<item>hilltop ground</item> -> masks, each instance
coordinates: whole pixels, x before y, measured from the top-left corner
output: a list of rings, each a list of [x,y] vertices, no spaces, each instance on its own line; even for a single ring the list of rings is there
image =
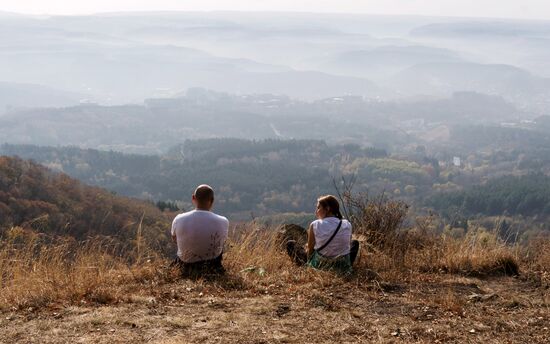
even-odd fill
[[[453,240],[438,237],[435,246],[409,247],[402,259],[394,252],[371,247],[363,250],[353,276],[341,277],[333,273],[295,267],[275,243],[273,232],[253,230],[248,234],[231,238],[224,264],[228,271],[224,277],[194,280],[180,278],[177,271],[168,268],[166,259],[145,259],[129,265],[100,251],[81,248],[82,254],[72,258],[72,263],[56,258],[64,250],[63,246],[44,249],[31,264],[22,264],[24,255],[6,247],[0,252],[3,283],[0,295],[0,343],[188,343],[291,343],[422,342],[547,343],[550,336],[549,242],[529,253],[530,261],[516,249],[486,240],[479,244],[471,238]],[[509,276],[514,270],[517,261],[520,275]]]
[[[483,279],[441,275],[424,275],[421,280],[391,284],[379,284],[372,282],[360,287],[357,280],[345,281],[339,278],[326,286],[312,284],[298,290],[285,283],[268,285],[262,288],[242,289],[226,281],[198,281],[182,280],[162,285],[144,283],[140,292],[126,294],[123,300],[103,305],[89,302],[73,305],[56,304],[46,307],[4,311],[0,320],[0,336],[2,343],[116,343],[139,342],[166,343],[200,342],[215,343],[282,343],[301,342],[305,343],[404,342],[426,342],[545,343],[550,337],[549,290],[521,278],[503,277]]]

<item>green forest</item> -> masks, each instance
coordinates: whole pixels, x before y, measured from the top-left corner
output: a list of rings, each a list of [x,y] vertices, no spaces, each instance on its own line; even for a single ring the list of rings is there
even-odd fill
[[[490,216],[501,215],[539,216],[545,218],[550,215],[550,177],[540,174],[529,174],[524,176],[505,176],[492,179],[481,185],[476,185],[459,192],[443,193],[435,195],[429,199],[428,203],[436,209],[447,214],[450,209],[460,209],[464,215],[472,216],[481,214]]]
[[[216,191],[215,211],[225,214],[234,222],[260,218],[268,222],[292,220],[306,223],[314,209],[315,201],[320,195],[342,191],[346,183],[353,179],[353,192],[380,195],[404,201],[411,206],[411,216],[434,213],[440,215],[443,225],[455,226],[457,218],[479,220],[488,217],[514,217],[526,223],[540,223],[540,228],[548,230],[547,220],[550,216],[550,163],[546,136],[537,131],[492,127],[471,127],[459,126],[452,131],[450,141],[429,145],[416,145],[392,152],[370,146],[364,147],[354,144],[332,144],[319,140],[278,140],[212,139],[188,140],[172,147],[160,155],[141,155],[72,147],[45,147],[29,145],[0,145],[0,153],[32,160],[49,168],[53,176],[64,173],[85,183],[107,189],[110,196],[119,195],[140,199],[164,212],[184,211],[191,209],[190,195],[198,184],[209,183]],[[455,156],[462,158],[458,166],[452,162]],[[470,149],[471,145],[484,149]],[[513,140],[518,135],[523,139]]]

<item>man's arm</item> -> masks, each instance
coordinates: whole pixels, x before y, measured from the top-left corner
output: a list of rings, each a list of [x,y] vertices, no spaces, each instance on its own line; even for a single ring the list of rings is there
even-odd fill
[[[176,231],[176,218],[175,218],[172,223],[171,230],[171,234],[173,242],[177,242]]]

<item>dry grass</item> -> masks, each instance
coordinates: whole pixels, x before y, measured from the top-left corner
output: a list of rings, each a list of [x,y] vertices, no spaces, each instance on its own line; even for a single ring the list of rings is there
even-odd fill
[[[109,303],[117,299],[120,295],[119,285],[131,280],[136,280],[152,274],[153,270],[149,264],[141,265],[129,265],[126,260],[116,254],[117,249],[107,241],[98,239],[82,243],[77,243],[72,240],[59,241],[53,244],[45,244],[35,237],[23,243],[19,237],[0,241],[0,309],[13,308],[36,308],[44,306],[52,302],[84,302]]]
[[[550,286],[550,238],[546,237],[536,238],[527,246],[523,248],[522,261],[523,266],[525,266],[527,271],[527,277],[535,281],[540,285],[547,288]]]
[[[125,296],[129,290],[145,292],[144,285],[149,287],[176,281],[179,277],[177,270],[168,268],[170,260],[153,255],[133,251],[129,253],[133,257],[119,255],[120,250],[104,240],[97,239],[82,243],[77,243],[70,240],[46,244],[36,236],[24,237],[20,235],[12,235],[0,241],[0,309],[40,308],[52,303],[68,303],[77,304],[90,302],[103,304],[121,301],[133,302]],[[281,283],[298,284],[311,283],[325,275],[327,283],[331,275],[322,271],[310,273],[293,265],[276,244],[276,232],[271,230],[261,230],[252,224],[232,233],[224,259],[224,264],[228,271],[227,276],[216,280],[217,287],[221,289],[263,291]],[[23,232],[16,228],[10,232]],[[138,257],[149,256],[141,261]]]
[[[408,206],[405,202],[390,200],[383,195],[371,200],[367,194],[355,196],[348,191],[343,193],[343,203],[350,220],[353,224],[355,229],[355,233],[364,236],[370,245],[376,248],[386,250],[395,250],[395,245],[402,241],[401,234],[399,230],[407,216]]]
[[[447,290],[440,294],[436,295],[434,302],[445,310],[458,314],[462,314],[465,304],[466,303],[464,299],[460,297],[460,295],[452,289],[448,288]]]
[[[428,233],[421,230],[401,231],[398,243],[380,248],[365,243],[353,277],[341,277],[333,273],[296,267],[279,247],[277,230],[250,223],[232,230],[223,259],[228,274],[214,279],[181,280],[176,269],[168,268],[169,259],[157,257],[143,258],[117,256],[117,250],[103,241],[83,243],[61,242],[44,246],[39,240],[5,239],[0,246],[0,269],[2,276],[0,288],[0,336],[8,343],[31,342],[72,342],[77,336],[87,342],[196,342],[215,343],[312,342],[488,342],[544,342],[549,307],[547,292],[527,280],[501,277],[483,279],[463,276],[489,276],[501,257],[511,257],[521,265],[522,271],[548,271],[548,245],[537,245],[525,250],[507,246],[485,234],[456,239]],[[319,330],[319,323],[331,323],[330,327]],[[524,324],[530,324],[520,332],[516,328]],[[140,251],[140,257],[152,256]],[[479,301],[472,301],[473,293]]]
[[[505,275],[514,276],[519,274],[520,270],[519,266],[520,250],[519,246],[510,246],[498,239],[498,235],[494,233],[475,233],[475,232],[462,238],[455,238],[444,236],[440,236],[437,241],[432,241],[432,246],[428,249],[424,249],[413,253],[413,257],[417,259],[419,265],[423,271],[441,272],[473,276],[488,276]]]
[[[274,289],[292,291],[306,291],[316,287],[346,285],[351,288],[382,288],[386,285],[408,281],[413,281],[423,274],[454,274],[479,277],[501,275],[516,275],[521,270],[536,271],[537,276],[547,276],[550,265],[549,245],[548,241],[524,250],[516,246],[507,246],[494,233],[474,232],[460,239],[430,233],[420,228],[406,231],[393,226],[388,232],[392,239],[381,246],[378,235],[374,244],[370,242],[368,237],[363,236],[361,252],[354,267],[355,275],[344,278],[327,272],[301,268],[292,264],[277,239],[278,231],[274,228],[260,228],[254,222],[232,229],[224,258],[224,265],[228,272],[225,277],[216,280],[213,287],[223,290],[256,293],[268,293]],[[34,238],[22,240],[20,235],[0,241],[0,309],[38,307],[53,303],[77,304],[82,302],[105,303],[125,301],[133,302],[125,297],[131,291],[145,296],[158,285],[173,283],[179,279],[177,271],[167,268],[170,260],[142,252],[133,252],[133,256],[148,257],[141,259],[118,255],[118,250],[102,240],[94,240],[84,243],[66,242],[44,245]],[[460,303],[449,294],[441,300],[450,309],[460,308]],[[402,208],[386,207],[386,213],[378,212],[379,216],[384,216],[393,209],[400,212]],[[357,232],[366,233],[359,223]],[[401,215],[389,214],[394,220]],[[385,219],[377,219],[378,223],[384,223]]]
[[[527,258],[527,262],[529,263],[532,270],[550,272],[550,238],[535,238],[532,243],[528,246],[526,254]]]

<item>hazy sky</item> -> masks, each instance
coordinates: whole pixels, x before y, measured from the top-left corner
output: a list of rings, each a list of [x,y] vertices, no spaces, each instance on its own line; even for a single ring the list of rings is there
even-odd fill
[[[329,0],[188,0],[0,0],[0,11],[40,14],[83,14],[116,11],[161,11],[178,10],[207,11],[215,10],[258,11],[296,11],[319,12],[337,12],[387,14],[412,14],[446,16],[527,18],[550,19],[550,0]]]

